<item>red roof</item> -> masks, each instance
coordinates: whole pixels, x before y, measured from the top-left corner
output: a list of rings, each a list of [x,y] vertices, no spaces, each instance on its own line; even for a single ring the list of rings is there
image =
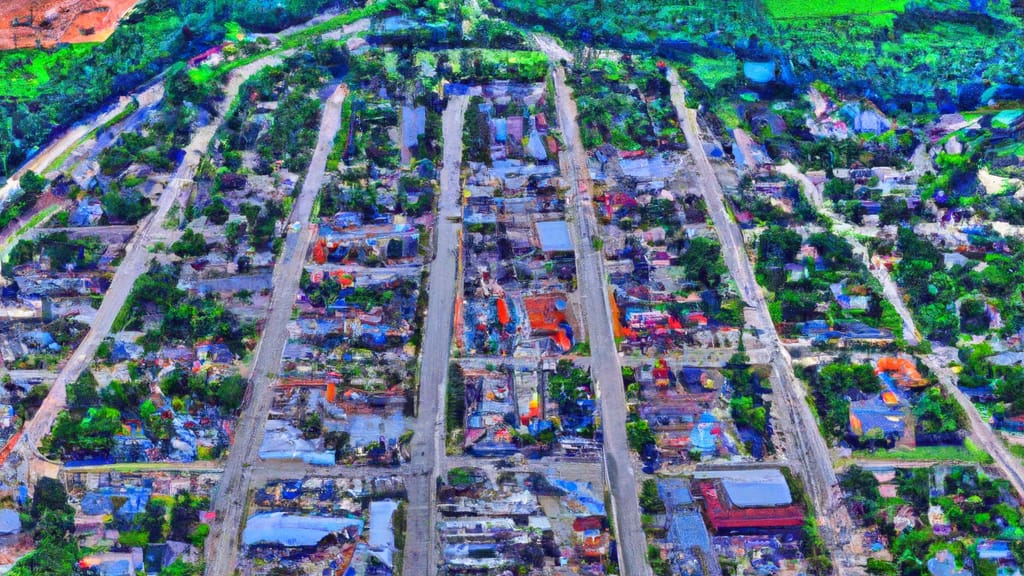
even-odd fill
[[[802,526],[804,522],[804,514],[802,509],[795,505],[761,508],[733,508],[721,500],[718,490],[711,482],[699,482],[698,488],[704,500],[704,508],[709,522],[716,531],[752,528],[777,528]]]
[[[582,532],[588,530],[601,530],[603,527],[603,518],[598,516],[582,516],[576,518],[573,523],[573,530],[577,532]]]

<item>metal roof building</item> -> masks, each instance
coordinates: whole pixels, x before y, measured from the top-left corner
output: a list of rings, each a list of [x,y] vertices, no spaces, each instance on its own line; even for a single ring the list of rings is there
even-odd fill
[[[556,221],[548,221],[535,223],[542,250],[547,253],[556,252],[570,252],[574,250],[567,224],[563,219]]]

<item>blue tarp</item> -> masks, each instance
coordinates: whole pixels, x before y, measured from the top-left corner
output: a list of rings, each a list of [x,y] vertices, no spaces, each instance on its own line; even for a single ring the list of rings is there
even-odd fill
[[[504,143],[507,139],[507,124],[506,119],[502,118],[497,118],[492,121],[495,131],[495,141],[499,143]]]
[[[766,83],[774,79],[775,75],[775,63],[771,61],[766,62],[744,62],[743,71],[746,78],[754,82],[762,83]]]
[[[315,546],[328,535],[338,533],[348,528],[355,527],[360,533],[363,527],[363,520],[356,518],[340,518],[309,516],[298,516],[281,512],[259,513],[248,519],[242,538],[244,545],[267,544],[276,544],[288,547],[300,547]]]
[[[554,477],[549,479],[550,483],[554,486],[566,492],[569,499],[573,500],[586,509],[587,513],[584,515],[595,516],[606,516],[606,510],[603,502],[597,499],[592,490],[592,486],[588,483],[580,483],[567,480],[560,478]]]

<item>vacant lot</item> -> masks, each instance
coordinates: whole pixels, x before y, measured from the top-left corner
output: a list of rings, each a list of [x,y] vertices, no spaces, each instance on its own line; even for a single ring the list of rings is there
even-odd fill
[[[778,19],[813,18],[826,18],[838,16],[872,14],[888,12],[902,12],[907,0],[838,0],[811,2],[804,0],[765,0],[765,5],[772,16]]]
[[[0,51],[18,48],[51,47],[59,43],[102,42],[111,35],[119,20],[140,0],[29,0],[0,2]]]

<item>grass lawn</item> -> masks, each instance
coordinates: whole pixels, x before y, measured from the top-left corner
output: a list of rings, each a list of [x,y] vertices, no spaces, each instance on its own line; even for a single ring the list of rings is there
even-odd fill
[[[963,446],[923,446],[912,449],[900,449],[871,451],[854,451],[852,455],[856,458],[886,460],[927,461],[949,461],[970,462],[982,464],[990,464],[994,461],[990,455],[976,446],[968,438]]]
[[[692,71],[708,88],[713,89],[722,81],[730,79],[736,76],[739,69],[739,64],[738,60],[735,56],[731,55],[720,58],[706,58],[699,55],[694,55],[691,68]]]
[[[815,1],[799,0],[766,0],[765,5],[773,17],[779,19],[810,18],[828,18],[838,16],[866,14],[874,14],[886,12],[902,12],[907,0],[831,0],[827,1],[819,0]]]

